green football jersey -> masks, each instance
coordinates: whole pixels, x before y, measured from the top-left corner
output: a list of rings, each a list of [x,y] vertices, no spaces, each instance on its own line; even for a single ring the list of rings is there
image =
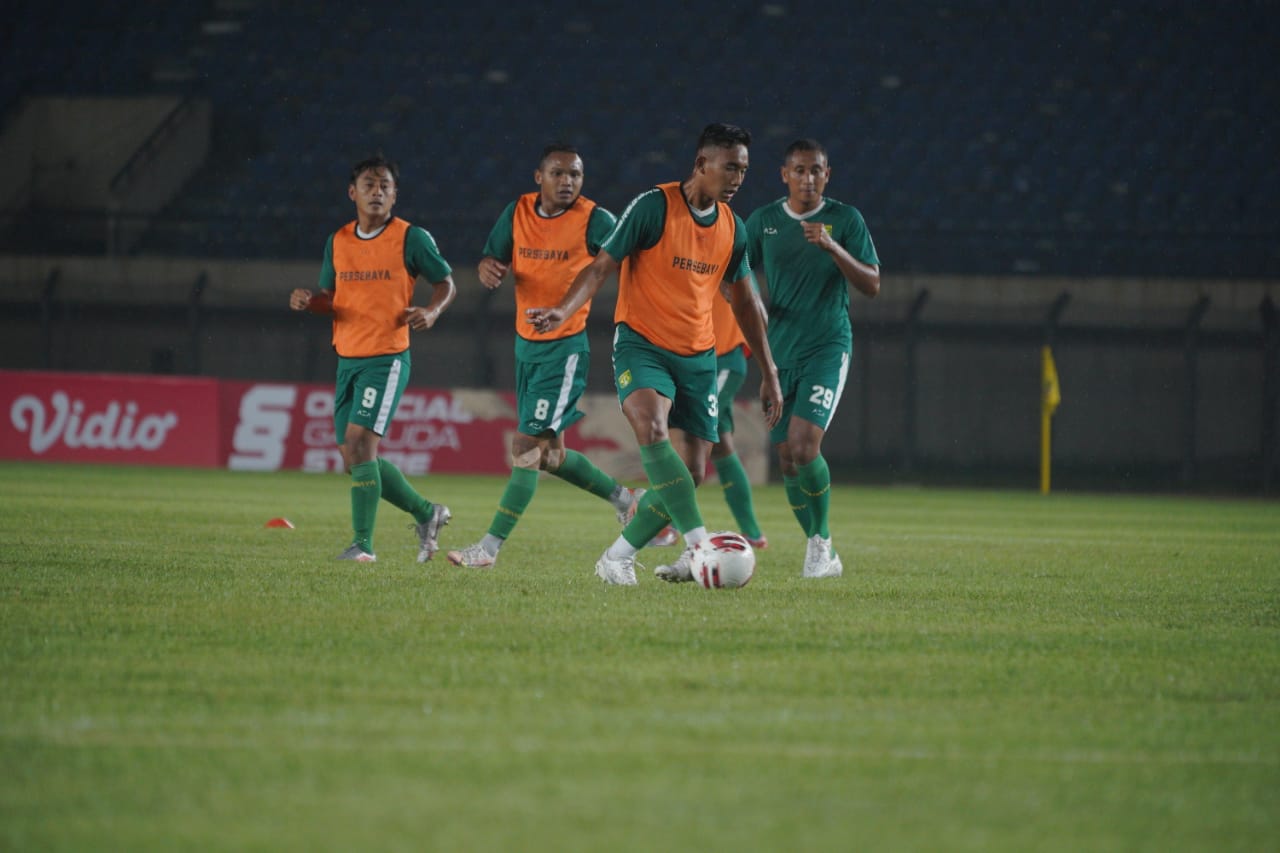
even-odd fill
[[[878,256],[862,216],[856,208],[827,197],[816,210],[803,216],[792,213],[784,198],[755,210],[746,221],[749,263],[766,277],[769,300],[768,340],[776,363],[780,369],[802,363],[819,351],[837,348],[847,351],[852,349],[849,285],[830,254],[804,239],[801,221],[822,221],[834,239],[860,262],[879,266]]]

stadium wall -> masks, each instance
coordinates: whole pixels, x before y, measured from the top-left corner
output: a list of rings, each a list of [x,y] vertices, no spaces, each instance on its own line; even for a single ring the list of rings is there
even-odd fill
[[[843,478],[919,482],[940,480],[1032,485],[1037,481],[1041,346],[1053,346],[1063,399],[1053,421],[1055,482],[1064,487],[1226,489],[1239,492],[1270,491],[1280,479],[1276,450],[1280,400],[1280,338],[1274,315],[1280,284],[1272,281],[1018,277],[895,276],[888,271],[880,299],[854,301],[855,357],[844,397],[823,451]],[[293,287],[314,285],[318,264],[129,258],[77,258],[0,255],[0,366],[8,368],[199,376],[270,382],[329,382],[335,368],[324,319],[287,311],[287,294]],[[458,268],[459,300],[436,329],[414,339],[414,384],[423,387],[506,391],[513,386],[513,306],[505,289],[491,294],[479,285],[472,267]],[[589,389],[609,394],[612,283],[599,295],[589,330],[593,352]]]

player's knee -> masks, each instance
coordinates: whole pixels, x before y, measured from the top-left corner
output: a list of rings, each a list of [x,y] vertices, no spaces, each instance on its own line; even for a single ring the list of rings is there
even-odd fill
[[[638,441],[642,445],[654,444],[670,439],[666,423],[658,419],[632,419],[631,424]]]
[[[780,472],[783,477],[789,478],[793,478],[797,476],[797,466],[788,447],[784,443],[777,445]]]
[[[792,446],[791,451],[791,459],[795,466],[803,466],[811,463],[820,456],[821,448],[821,442],[805,441]]]
[[[525,450],[513,450],[512,457],[512,464],[514,468],[520,468],[536,470],[540,467],[542,458],[542,452],[540,448],[536,446]]]
[[[543,462],[542,467],[549,472],[554,472],[558,470],[564,462],[566,457],[566,452],[564,448],[548,447],[543,456]]]

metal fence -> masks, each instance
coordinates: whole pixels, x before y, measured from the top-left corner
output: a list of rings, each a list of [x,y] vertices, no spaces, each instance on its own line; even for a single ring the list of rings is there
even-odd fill
[[[1054,482],[1064,488],[1164,489],[1274,494],[1280,474],[1280,329],[1269,289],[1246,326],[1206,327],[1212,296],[1190,299],[1177,317],[1148,322],[1066,321],[1072,291],[1046,292],[1037,316],[977,306],[961,315],[935,308],[932,289],[918,286],[909,298],[854,313],[855,353],[848,385],[824,445],[824,454],[842,479],[907,483],[956,482],[1033,487],[1037,480],[1041,346],[1052,346],[1061,376],[1063,401],[1054,423]],[[324,319],[287,311],[284,306],[285,283],[266,301],[211,300],[208,274],[151,285],[164,299],[152,301],[77,294],[54,265],[38,287],[3,289],[3,366],[11,368],[139,373],[172,373],[263,380],[329,381],[336,365]],[[512,348],[514,319],[510,296],[459,283],[466,295],[430,334],[414,337],[414,385],[442,387],[512,388],[514,378]],[[588,387],[601,392],[610,389],[611,312],[599,302],[588,327],[594,353]],[[741,393],[755,394],[754,380]]]

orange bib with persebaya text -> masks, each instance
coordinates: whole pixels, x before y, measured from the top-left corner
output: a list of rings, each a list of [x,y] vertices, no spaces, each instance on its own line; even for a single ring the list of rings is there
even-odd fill
[[[361,239],[355,234],[356,222],[349,223],[334,234],[332,252],[335,275],[333,345],[341,357],[358,358],[398,353],[410,348],[409,330],[404,311],[411,305],[416,277],[405,267],[405,238],[410,224],[394,216],[379,235],[371,239]]]
[[[590,310],[590,299],[554,331],[536,332],[526,319],[525,309],[559,303],[579,272],[593,261],[593,256],[587,251],[587,234],[589,221],[596,204],[582,196],[569,208],[556,217],[540,217],[535,206],[540,194],[536,192],[522,195],[515,206],[512,225],[513,233],[512,268],[515,284],[516,306],[515,323],[517,334],[528,340],[549,340],[565,338],[584,330]]]
[[[728,267],[732,257],[736,226],[734,217],[728,205],[717,202],[718,216],[713,224],[705,227],[694,220],[678,181],[657,186],[666,195],[666,216],[662,237],[654,247],[634,251],[623,260],[619,275],[619,292],[615,316],[615,323],[625,323],[652,343],[680,355],[692,355],[715,347],[715,337],[712,319],[712,300],[721,298],[719,288],[721,280],[730,273]]]

